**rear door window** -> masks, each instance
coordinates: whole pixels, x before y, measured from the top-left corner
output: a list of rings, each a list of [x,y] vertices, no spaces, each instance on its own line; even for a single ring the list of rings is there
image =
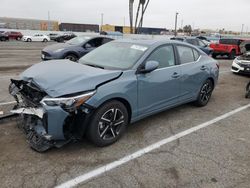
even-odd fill
[[[180,60],[180,63],[183,64],[190,63],[195,61],[193,50],[192,48],[185,46],[177,46],[177,49]]]

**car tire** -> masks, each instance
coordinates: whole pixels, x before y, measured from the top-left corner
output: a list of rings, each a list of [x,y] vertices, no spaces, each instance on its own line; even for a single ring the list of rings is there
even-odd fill
[[[33,41],[29,38],[28,37],[27,42],[31,42]]]
[[[250,98],[250,82],[249,82],[246,87],[246,91],[245,98]]]
[[[110,145],[117,141],[124,133],[127,125],[128,125],[128,113],[127,109],[124,104],[120,102],[115,100],[116,101],[111,101],[106,103],[97,109],[93,115],[93,116],[87,131],[87,138],[95,145],[99,147],[102,147]]]
[[[236,51],[234,50],[232,50],[228,56],[229,59],[234,59],[236,56]]]
[[[196,102],[195,100],[195,105],[199,107],[201,107],[206,106],[210,99],[214,88],[213,82],[209,79],[207,79],[203,84],[201,88],[198,96]]]
[[[217,57],[217,55],[213,53],[212,56],[215,60]]]
[[[64,59],[69,59],[70,61],[77,62],[79,58],[75,55],[73,54],[69,54],[65,56]]]
[[[22,38],[18,37],[15,39],[19,41],[19,40]]]
[[[43,42],[45,42],[45,43],[49,41],[45,38],[44,40],[43,38]]]

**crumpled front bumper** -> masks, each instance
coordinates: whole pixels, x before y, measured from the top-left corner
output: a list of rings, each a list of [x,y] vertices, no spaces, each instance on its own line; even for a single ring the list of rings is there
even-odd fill
[[[37,122],[34,122],[30,124],[30,130],[35,130],[37,134],[49,140],[64,140],[66,139],[64,135],[63,129],[64,123],[65,125],[65,120],[69,115],[69,113],[63,110],[61,107],[57,106],[53,107],[47,106],[42,106],[44,107],[36,108],[28,108],[30,107],[24,108],[22,107],[11,111],[11,112],[16,114],[36,116],[35,120],[40,120],[42,123],[43,121],[42,126],[44,127],[40,127],[39,130],[44,130],[37,132],[36,130]]]

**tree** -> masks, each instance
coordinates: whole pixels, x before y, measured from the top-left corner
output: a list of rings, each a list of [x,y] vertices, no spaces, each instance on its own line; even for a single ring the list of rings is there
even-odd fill
[[[129,0],[129,10],[130,24],[130,33],[133,33],[133,12],[134,0]]]
[[[135,22],[134,26],[135,28],[134,32],[137,33],[138,33],[139,28],[142,27],[143,23],[144,14],[145,14],[147,8],[150,1],[151,0],[139,0],[137,7]],[[129,9],[130,25],[130,32],[133,33],[133,20],[134,22],[133,14],[134,0],[129,0]]]
[[[183,31],[186,33],[191,34],[192,33],[192,29],[191,25],[187,25],[183,27]]]

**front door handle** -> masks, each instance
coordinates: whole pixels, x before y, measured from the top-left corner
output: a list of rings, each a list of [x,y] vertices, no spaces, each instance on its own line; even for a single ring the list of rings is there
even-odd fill
[[[207,69],[207,67],[206,66],[202,66],[200,69],[200,70],[204,70],[203,71]]]
[[[176,72],[174,72],[172,76],[172,78],[176,78],[174,79],[181,77],[179,76],[181,75]]]

